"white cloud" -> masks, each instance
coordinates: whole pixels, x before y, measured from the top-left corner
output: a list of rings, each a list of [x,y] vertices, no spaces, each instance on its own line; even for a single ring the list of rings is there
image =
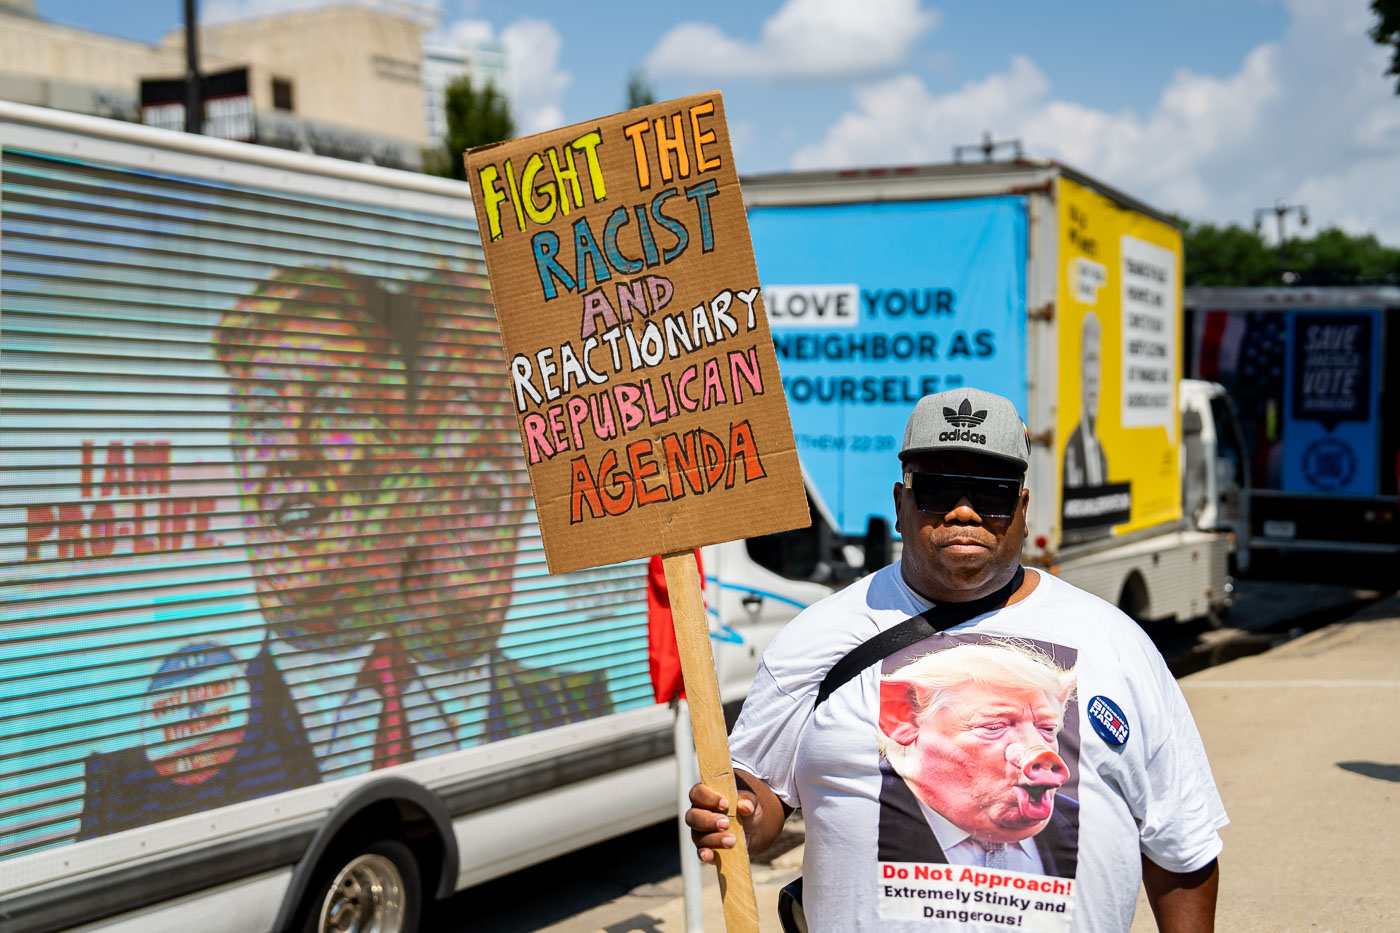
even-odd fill
[[[995,75],[942,96],[931,95],[921,78],[905,73],[879,83],[858,88],[855,93],[857,108],[841,116],[821,143],[798,151],[794,161],[796,167],[803,168],[899,162],[942,161],[950,156],[952,145],[974,141],[989,127],[999,128],[1012,114],[1019,118],[1033,111],[1048,89],[1046,78],[1028,58],[1015,57],[1008,73]]]
[[[464,19],[453,22],[445,31],[445,43],[452,46],[471,47],[491,42],[495,39],[494,27],[489,21],[472,19]],[[433,36],[433,41],[437,42],[437,37]]]
[[[523,135],[547,130],[565,124],[561,101],[563,92],[571,82],[572,76],[560,68],[560,56],[564,40],[553,24],[545,20],[521,18],[503,29],[501,40],[506,52],[508,84],[510,88],[518,132]]]
[[[789,0],[763,24],[761,37],[755,42],[734,38],[709,23],[685,22],[668,31],[646,59],[647,72],[654,75],[814,77],[843,77],[873,74],[897,68],[905,61],[913,44],[937,25],[938,13],[923,9],[921,0],[865,0],[861,4],[845,0]]]
[[[854,108],[837,119],[820,141],[795,153],[797,168],[945,161],[953,145],[974,142],[988,129],[999,138],[1020,137],[1029,155],[1058,158],[1160,207],[1200,219],[1249,224],[1255,208],[1272,205],[1278,198],[1306,204],[1315,223],[1378,234],[1387,242],[1400,242],[1400,101],[1383,73],[1388,55],[1367,39],[1367,0],[1292,0],[1290,25],[1282,39],[1250,50],[1235,73],[1221,78],[1181,70],[1171,78],[1152,107],[1144,112],[1106,112],[1053,96],[1050,80],[1030,58],[1014,57],[1005,70],[939,95],[915,75],[905,74],[857,89]]]
[[[482,44],[498,42],[505,52],[505,72],[502,90],[508,98],[518,135],[526,135],[565,125],[561,99],[573,77],[559,66],[564,40],[554,25],[544,19],[520,18],[505,27],[498,36],[494,25],[487,20],[465,19],[448,24],[432,41],[469,49]]]
[[[754,122],[747,120],[737,120],[729,124],[730,147],[741,165],[745,154],[750,145],[762,135]]]

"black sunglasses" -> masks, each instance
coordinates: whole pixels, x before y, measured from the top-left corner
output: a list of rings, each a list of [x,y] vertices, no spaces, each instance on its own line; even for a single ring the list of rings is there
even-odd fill
[[[1014,479],[941,473],[918,472],[905,474],[905,485],[912,490],[917,508],[924,513],[945,514],[953,510],[964,496],[968,499],[974,511],[983,518],[1008,518],[1014,515],[1019,502],[1022,485],[1020,480]]]

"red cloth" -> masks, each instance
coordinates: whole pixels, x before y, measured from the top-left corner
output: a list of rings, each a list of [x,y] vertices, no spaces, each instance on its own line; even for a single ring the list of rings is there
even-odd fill
[[[685,694],[663,562],[661,556],[653,556],[649,562],[647,591],[649,668],[656,702],[667,703],[676,697],[684,698]],[[703,586],[704,576],[699,549],[695,553],[697,569]]]

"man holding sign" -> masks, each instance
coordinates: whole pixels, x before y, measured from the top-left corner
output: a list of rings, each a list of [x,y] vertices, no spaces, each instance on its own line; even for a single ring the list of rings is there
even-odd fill
[[[1190,711],[1157,650],[1134,623],[1115,608],[1047,574],[1019,566],[1029,497],[1023,481],[1029,458],[1029,437],[1011,401],[974,388],[924,397],[909,419],[900,455],[901,480],[892,487],[903,559],[802,612],[770,644],[731,740],[742,826],[754,852],[771,844],[791,810],[802,807],[806,823],[806,913],[811,931],[1128,930],[1141,877],[1162,931],[1212,930],[1224,814]],[[735,828],[723,794],[698,783],[687,818],[703,860],[731,846]],[[880,635],[895,629],[911,634],[899,641]],[[877,635],[878,653],[862,647]],[[827,675],[849,669],[849,680]]]
[[[811,521],[766,316],[718,92],[647,106],[600,120],[470,151],[466,160],[507,361],[511,391],[549,569],[555,573],[662,554],[702,776],[720,786],[732,780],[693,548],[805,526]],[[730,931],[758,929],[742,843],[721,865],[726,916]]]

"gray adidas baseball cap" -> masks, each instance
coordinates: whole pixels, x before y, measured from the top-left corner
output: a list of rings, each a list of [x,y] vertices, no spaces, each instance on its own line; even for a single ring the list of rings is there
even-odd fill
[[[925,396],[916,405],[907,423],[900,455],[901,462],[912,455],[956,451],[964,451],[997,458],[1014,463],[1024,471],[1028,467],[1030,435],[1011,401],[999,395],[973,388],[960,388]]]

